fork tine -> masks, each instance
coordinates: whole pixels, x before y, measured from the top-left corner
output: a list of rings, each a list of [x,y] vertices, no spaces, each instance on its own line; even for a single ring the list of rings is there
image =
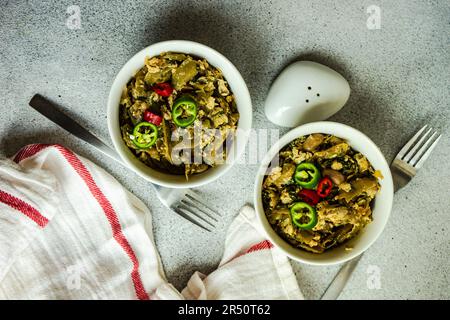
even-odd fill
[[[192,218],[188,215],[179,209],[178,208],[174,208],[173,211],[185,219],[203,229],[207,231],[207,232],[211,232],[212,231],[199,223],[199,222]]]
[[[423,154],[428,148],[429,146],[433,141],[435,137],[438,134],[435,130],[430,136],[429,135],[425,141],[423,141],[423,142],[420,148],[420,150],[419,148],[411,159],[410,158],[409,164],[414,165],[420,158]]]
[[[409,162],[414,156],[417,152],[418,149],[422,147],[426,140],[429,134],[430,134],[432,130],[431,126],[420,138],[413,146],[409,152],[405,155],[404,160],[404,161]]]
[[[200,206],[201,205],[215,215],[221,216],[218,211],[219,210],[215,210],[208,205],[204,203],[201,199],[198,194],[191,190],[188,190],[186,193],[186,197],[187,197],[193,201],[197,202]]]
[[[209,213],[205,210],[201,208],[201,206],[196,204],[194,201],[190,200],[190,201],[182,199],[181,202],[188,206],[191,206],[202,212],[207,216],[213,220],[217,222],[218,222],[217,218],[216,218]]]
[[[432,151],[435,147],[439,141],[442,136],[443,135],[439,135],[434,141],[425,151],[416,161],[417,161],[417,163],[412,165],[417,169],[419,169],[427,159],[430,155]],[[432,139],[430,139],[427,144],[429,144],[430,141],[432,141]]]
[[[396,158],[402,159],[405,155],[411,148],[415,142],[425,129],[426,129],[427,125],[426,125],[418,131],[404,146],[397,155]]]
[[[206,223],[210,225],[211,227],[215,227],[214,226],[211,222],[206,219],[190,208],[186,205],[182,203],[177,206],[178,209],[183,210],[193,215],[202,220]]]

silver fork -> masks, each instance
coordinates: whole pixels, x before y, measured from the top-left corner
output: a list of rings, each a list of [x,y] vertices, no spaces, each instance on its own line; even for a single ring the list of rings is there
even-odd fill
[[[202,200],[199,194],[190,189],[180,189],[168,188],[153,184],[152,184],[156,191],[159,199],[165,206],[184,218],[209,232],[213,230],[210,229],[215,227],[215,223],[218,223],[219,212],[211,207]],[[202,220],[201,224],[198,220]]]
[[[151,184],[154,188],[160,201],[167,207],[179,215],[192,223],[209,232],[214,228],[220,214],[199,197],[201,196],[190,189],[178,189],[163,187],[155,184]],[[35,94],[29,103],[30,106],[50,120],[58,125],[65,130],[86,142],[114,160],[128,168],[122,161],[120,157],[115,151],[94,135],[60,110],[59,106],[50,101],[38,94]]]
[[[431,127],[426,125],[416,133],[405,145],[396,156],[390,166],[393,177],[395,191],[405,186],[416,174],[423,164],[428,158],[442,136]]]
[[[426,125],[416,133],[405,145],[396,156],[390,167],[392,173],[394,184],[394,188],[395,192],[406,185],[416,174],[423,164],[428,158],[442,136],[430,126]],[[334,300],[338,298],[363,255],[363,253],[343,265],[325,291],[320,300]]]

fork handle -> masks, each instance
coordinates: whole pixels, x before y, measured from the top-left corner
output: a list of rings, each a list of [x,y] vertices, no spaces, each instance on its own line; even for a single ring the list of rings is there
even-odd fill
[[[323,300],[336,300],[339,296],[346,285],[353,272],[363,255],[363,253],[358,256],[347,262],[343,265],[329,285],[320,299]]]

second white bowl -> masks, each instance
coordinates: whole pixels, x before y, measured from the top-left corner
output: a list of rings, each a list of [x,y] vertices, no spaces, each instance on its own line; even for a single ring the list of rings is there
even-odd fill
[[[381,234],[389,218],[392,206],[393,198],[393,185],[391,173],[388,165],[383,155],[377,146],[365,135],[359,131],[346,125],[338,123],[325,121],[323,122],[314,122],[300,126],[290,131],[279,140],[268,152],[264,158],[258,171],[255,184],[255,190],[254,197],[255,207],[259,220],[268,239],[277,247],[294,260],[313,265],[331,265],[345,262],[359,255],[369,248]],[[292,141],[301,136],[312,134],[313,133],[321,133],[334,135],[347,140],[351,147],[365,155],[375,169],[380,170],[384,178],[380,181],[381,189],[375,199],[372,215],[374,220],[364,228],[360,234],[350,240],[347,245],[354,248],[350,251],[345,250],[345,246],[341,245],[326,251],[320,254],[316,254],[294,247],[279,236],[273,229],[266,217],[263,207],[261,193],[263,180],[269,165],[273,158],[278,154],[279,150]]]

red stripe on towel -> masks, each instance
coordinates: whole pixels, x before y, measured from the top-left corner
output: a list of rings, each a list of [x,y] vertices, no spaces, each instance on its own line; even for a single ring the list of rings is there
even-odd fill
[[[266,240],[264,240],[256,244],[251,247],[245,252],[246,254],[249,253],[261,250],[267,249],[271,249],[273,246],[273,245],[270,241]]]
[[[255,252],[262,250],[265,250],[273,248],[273,244],[269,241],[268,240],[264,240],[252,246],[248,249],[245,251],[237,255],[227,262],[227,263],[232,261],[238,258],[250,253]]]
[[[123,234],[121,226],[116,213],[111,204],[95,182],[91,174],[78,157],[71,151],[60,145],[54,145],[36,144],[34,145],[30,145],[19,151],[13,161],[19,162],[34,155],[47,147],[51,146],[59,150],[64,157],[85,183],[93,196],[97,201],[104,212],[111,226],[114,238],[127,254],[132,262],[133,266],[131,276],[137,297],[141,300],[149,300],[149,296],[145,290],[139,271],[139,262],[135,254],[128,241]]]
[[[40,227],[44,227],[48,224],[49,220],[44,216],[36,209],[27,203],[20,199],[10,194],[0,190],[0,202],[5,204],[18,211],[19,211],[32,220]]]
[[[26,146],[20,150],[19,151],[15,156],[13,160],[14,162],[18,163],[25,159],[30,157],[34,155],[44,149],[53,145],[47,144],[32,144]]]

